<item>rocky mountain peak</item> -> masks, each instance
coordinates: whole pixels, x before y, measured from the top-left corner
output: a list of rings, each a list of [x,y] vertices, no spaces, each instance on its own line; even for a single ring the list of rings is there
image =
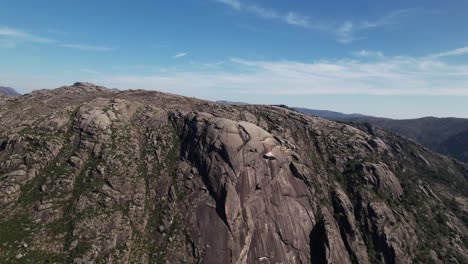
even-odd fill
[[[99,91],[110,90],[103,86],[99,86],[89,82],[76,82],[71,86],[69,86],[69,88],[74,89],[78,89],[85,92],[90,92]]]
[[[129,263],[445,263],[466,263],[468,259],[467,246],[468,165],[431,152],[417,144],[378,128],[348,125],[305,115],[277,106],[225,105],[176,95],[140,90],[118,92],[88,83],[76,83],[71,86],[35,92],[13,100],[0,100],[0,113],[3,125],[0,130],[0,262],[62,262],[85,263],[106,262]]]

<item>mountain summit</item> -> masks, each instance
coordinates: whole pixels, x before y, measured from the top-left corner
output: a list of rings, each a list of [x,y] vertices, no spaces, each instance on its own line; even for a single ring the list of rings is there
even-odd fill
[[[352,126],[301,114],[276,106],[225,105],[176,95],[140,90],[118,92],[88,83],[77,83],[72,86],[36,91],[21,97],[0,97],[0,240],[0,262],[61,262],[88,263],[102,262],[133,263],[422,263],[467,263],[468,168],[466,164],[434,153],[406,139],[368,125]]]
[[[6,87],[0,86],[0,95],[11,96],[19,96],[20,94],[14,90],[14,89],[10,87]]]

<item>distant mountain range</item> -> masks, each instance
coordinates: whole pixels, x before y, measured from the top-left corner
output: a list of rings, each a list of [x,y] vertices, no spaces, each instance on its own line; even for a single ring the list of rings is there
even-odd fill
[[[18,96],[22,94],[19,93],[14,89],[10,87],[6,87],[0,86],[0,95],[13,96]]]
[[[458,118],[446,118],[426,117],[414,119],[396,120],[397,119],[381,118],[357,114],[346,114],[338,112],[300,108],[293,108],[296,110],[305,114],[318,116],[324,118],[332,120],[350,122],[368,123],[409,138],[439,153],[455,158],[468,163],[468,119]]]
[[[468,119],[460,118],[445,118],[427,117],[412,119],[399,120],[387,118],[382,118],[359,114],[345,114],[340,112],[294,107],[292,109],[302,113],[336,121],[349,122],[368,123],[372,125],[377,126],[389,131],[409,138],[434,151],[457,159],[468,163]],[[241,105],[246,103],[223,101],[218,101],[218,103],[227,104],[236,104]]]
[[[228,105],[247,105],[248,103],[241,102],[237,102],[222,100],[218,100],[220,101],[216,101],[216,103]]]
[[[305,108],[294,107],[292,108],[296,110],[305,114],[318,116],[323,118],[337,120],[345,119],[358,118],[372,118],[372,116],[368,116],[360,114],[355,113],[351,114],[346,114],[338,112],[326,110],[321,110],[309,109]]]

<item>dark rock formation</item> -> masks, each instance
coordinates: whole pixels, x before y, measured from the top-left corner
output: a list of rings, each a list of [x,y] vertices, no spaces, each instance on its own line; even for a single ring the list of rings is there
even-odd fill
[[[466,263],[468,259],[467,246],[468,170],[467,165],[433,153],[405,139],[369,126],[351,126],[304,115],[284,108],[269,106],[225,105],[174,95],[139,90],[118,92],[87,83],[77,83],[73,86],[39,91],[20,97],[0,97],[0,255],[0,262],[147,263],[434,263]]]

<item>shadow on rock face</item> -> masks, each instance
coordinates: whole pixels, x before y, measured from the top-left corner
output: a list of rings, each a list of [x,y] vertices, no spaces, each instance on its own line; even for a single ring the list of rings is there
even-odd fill
[[[191,113],[185,119],[182,149],[186,150],[186,156],[198,169],[211,197],[216,201],[216,211],[225,224],[218,232],[220,243],[225,245],[224,250],[231,252],[229,262],[254,263],[265,260],[276,262],[307,262],[309,258],[308,236],[315,220],[309,201],[310,193],[304,181],[296,177],[290,168],[294,152],[282,145],[268,132],[250,123],[217,118],[205,113]],[[199,244],[206,245],[208,238],[205,232],[194,228],[193,232],[199,232],[200,239]],[[202,215],[191,215],[194,225],[199,226],[206,220]],[[214,260],[214,256],[210,257],[212,250],[206,249],[207,258]],[[205,207],[202,202],[198,206]]]

